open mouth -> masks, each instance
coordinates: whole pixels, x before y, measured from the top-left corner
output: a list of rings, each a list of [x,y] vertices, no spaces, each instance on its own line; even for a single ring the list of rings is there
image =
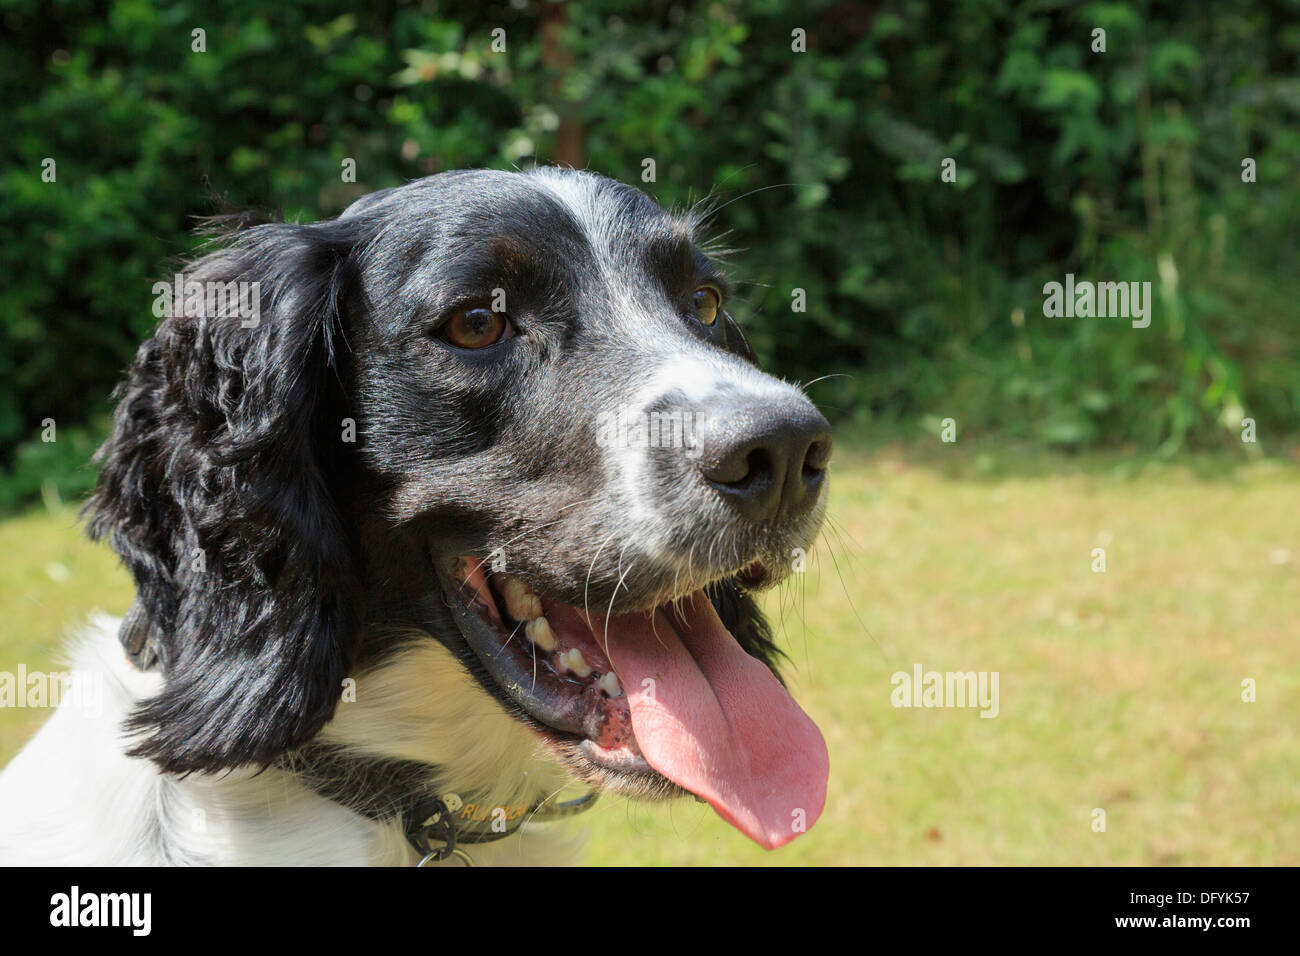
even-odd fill
[[[724,626],[702,590],[647,611],[611,615],[604,607],[586,610],[535,591],[520,576],[488,572],[477,558],[462,558],[441,580],[461,633],[501,693],[530,717],[532,725],[580,776],[592,781],[642,793],[672,793],[677,787],[708,801],[723,818],[769,849],[788,842],[816,821],[824,805],[829,760],[821,733],[765,665],[746,652]]]

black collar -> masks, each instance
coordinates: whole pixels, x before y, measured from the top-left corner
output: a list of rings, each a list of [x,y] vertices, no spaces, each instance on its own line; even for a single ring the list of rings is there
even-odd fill
[[[546,800],[519,806],[488,806],[473,796],[437,791],[438,767],[414,761],[357,756],[333,745],[311,744],[284,758],[279,764],[317,793],[378,823],[400,818],[408,843],[420,854],[419,866],[456,857],[469,866],[473,862],[461,845],[495,842],[514,834],[526,821],[548,821],[580,813],[595,804],[595,791],[562,803],[549,804]]]

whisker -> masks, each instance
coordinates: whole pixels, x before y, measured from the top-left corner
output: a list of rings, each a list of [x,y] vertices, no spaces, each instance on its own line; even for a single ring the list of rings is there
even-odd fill
[[[883,655],[885,652],[883,647],[862,618],[845,583],[839,564],[829,540],[823,532],[823,538],[827,540],[828,549],[831,559],[835,566],[841,588],[855,617],[862,628],[876,645]]]
[[[710,218],[718,213],[732,204],[764,191],[780,188],[793,188],[802,186],[804,184],[796,183],[779,183],[758,187],[717,206],[711,209],[709,214]]]
[[[627,575],[632,569],[631,563],[628,569],[621,574],[612,593],[607,611],[604,628],[602,632],[602,637],[604,640],[604,649],[607,657],[609,656],[608,641],[608,634],[609,624],[612,614],[612,609],[618,594],[619,589],[622,585]],[[621,568],[622,554],[624,553],[621,550],[618,564]],[[624,547],[623,551],[631,544],[630,540]]]
[[[598,548],[590,564],[584,587],[584,612],[589,622],[590,620],[589,594],[590,578],[594,570],[594,566],[605,546],[618,532],[617,530],[610,533]]]
[[[800,384],[796,383],[798,388],[802,391],[806,391],[811,386],[825,380],[836,378],[847,378],[851,379],[856,377],[846,373],[831,373],[814,379],[806,383]]]

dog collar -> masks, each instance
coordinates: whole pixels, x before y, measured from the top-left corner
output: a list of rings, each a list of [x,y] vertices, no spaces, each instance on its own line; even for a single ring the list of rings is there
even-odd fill
[[[526,822],[547,822],[576,815],[592,807],[598,795],[593,791],[568,801],[552,804],[549,799],[521,805],[490,805],[473,795],[438,791],[431,785],[438,775],[438,767],[413,761],[355,756],[334,745],[312,744],[281,760],[280,766],[318,794],[376,822],[399,820],[408,843],[419,855],[418,867],[455,857],[467,865],[474,863],[463,846],[495,842],[515,834]]]
[[[416,867],[447,860],[454,855],[467,866],[473,866],[473,860],[460,845],[487,843],[506,838],[519,830],[525,822],[546,822],[575,815],[589,809],[598,797],[594,790],[574,799],[555,804],[540,801],[529,806],[512,821],[508,819],[513,808],[500,806],[491,808],[490,828],[485,830],[474,824],[466,825],[456,814],[464,812],[465,805],[458,795],[431,796],[419,802],[403,815],[404,832],[409,843],[421,855]],[[431,847],[430,840],[441,841],[441,846]]]

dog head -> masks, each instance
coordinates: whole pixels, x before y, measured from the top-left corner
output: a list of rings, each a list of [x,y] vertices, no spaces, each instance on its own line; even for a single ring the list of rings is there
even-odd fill
[[[799,390],[761,372],[727,309],[728,282],[698,242],[696,220],[667,213],[639,191],[591,174],[545,168],[528,173],[450,172],[362,198],[336,220],[312,225],[266,224],[239,233],[187,269],[183,288],[244,283],[255,289],[256,318],[173,306],[124,383],[95,498],[90,533],[109,536],[137,579],[139,593],[128,626],[156,646],[166,686],[135,715],[136,751],[174,772],[266,762],[312,738],[332,715],[343,676],[389,651],[384,634],[412,627],[443,643],[506,710],[533,729],[572,773],[599,785],[641,794],[693,791],[767,846],[789,840],[791,813],[815,820],[825,795],[826,753],[819,733],[772,675],[774,651],[748,592],[778,581],[819,531],[831,443],[828,424]]]

